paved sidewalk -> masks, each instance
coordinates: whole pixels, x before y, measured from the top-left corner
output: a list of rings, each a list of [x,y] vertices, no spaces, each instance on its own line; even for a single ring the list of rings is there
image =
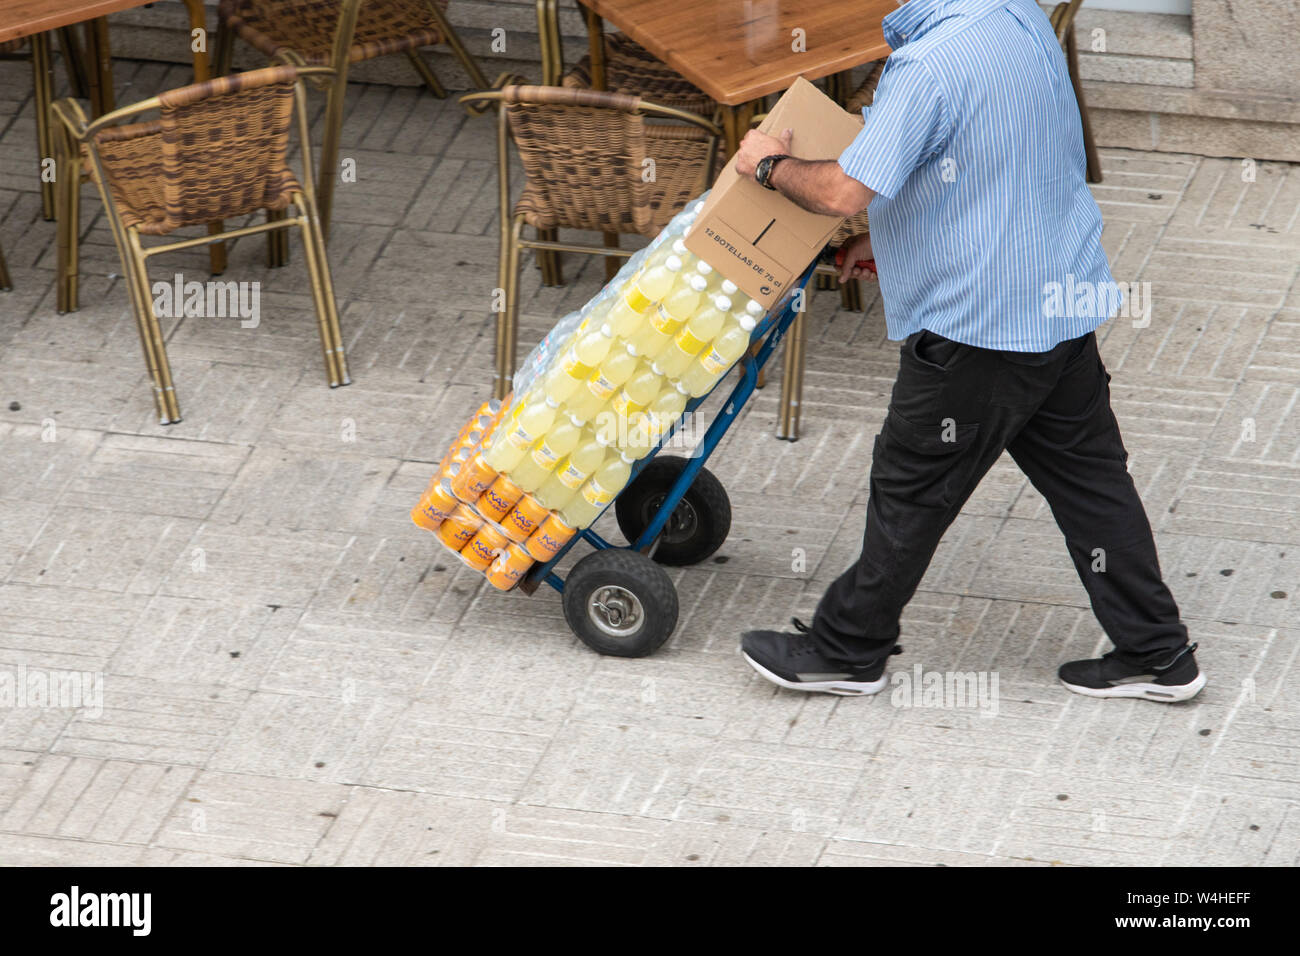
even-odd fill
[[[707,565],[672,571],[683,609],[675,638],[654,658],[599,658],[569,634],[555,593],[500,595],[443,553],[407,516],[447,442],[489,387],[497,239],[493,126],[409,88],[354,87],[343,141],[360,179],[339,189],[331,254],[354,385],[327,389],[299,246],[288,269],[266,270],[261,241],[239,241],[225,279],[263,281],[260,328],[229,319],[164,320],[184,422],[159,428],[116,254],[92,189],[85,190],[81,312],[55,314],[53,225],[42,221],[30,169],[35,134],[27,64],[0,62],[0,238],[17,288],[0,296],[0,682],[71,670],[102,676],[102,709],[0,706],[0,864],[745,864],[900,865],[1081,864],[1296,865],[1300,853],[1300,168],[1261,163],[1244,183],[1242,161],[1103,150],[1105,241],[1118,280],[1150,282],[1150,325],[1117,319],[1102,330],[1115,404],[1171,583],[1211,684],[1189,705],[1081,699],[1055,683],[1056,666],[1106,647],[1049,512],[1009,460],[998,464],[950,531],[905,619],[897,671],[982,672],[998,678],[997,708],[900,706],[890,698],[799,697],[764,683],[736,655],[738,633],[805,615],[859,548],[871,450],[898,362],[873,288],[865,315],[836,311],[837,295],[813,299],[803,440],[774,439],[778,384],[760,393],[713,460],[735,508],[731,539]],[[524,347],[601,285],[601,263],[566,257],[566,287],[543,289],[531,264],[524,268]],[[182,70],[119,62],[120,103],[186,82]],[[202,251],[154,259],[152,279],[207,278]]]

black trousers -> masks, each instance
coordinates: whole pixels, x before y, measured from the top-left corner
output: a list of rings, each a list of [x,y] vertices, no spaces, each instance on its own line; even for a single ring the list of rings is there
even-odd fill
[[[1174,600],[1162,578],[1150,525],[1126,465],[1128,456],[1110,405],[1109,380],[1093,334],[1062,343],[1046,353],[1012,353],[968,346],[922,331],[903,342],[899,370],[885,422],[875,442],[863,549],[858,561],[830,586],[817,608],[811,632],[827,656],[852,668],[874,669],[888,656],[899,636],[901,612],[914,593],[946,528],[1003,450],[1007,450],[1051,508],[1099,622],[1123,658],[1140,667],[1163,663],[1188,640]]]

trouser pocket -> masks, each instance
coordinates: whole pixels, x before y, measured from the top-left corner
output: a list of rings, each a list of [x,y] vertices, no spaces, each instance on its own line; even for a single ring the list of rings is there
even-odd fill
[[[974,447],[979,431],[979,423],[957,423],[953,418],[944,418],[932,423],[921,423],[906,419],[891,409],[887,415],[877,442],[872,475],[878,492],[895,499],[905,508],[908,504],[929,508],[949,508],[963,491],[978,458]]]

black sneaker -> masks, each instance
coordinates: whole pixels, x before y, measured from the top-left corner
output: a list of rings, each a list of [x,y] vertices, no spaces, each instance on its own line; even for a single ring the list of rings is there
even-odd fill
[[[1206,677],[1200,672],[1194,656],[1197,644],[1188,644],[1178,652],[1170,662],[1160,667],[1139,667],[1119,659],[1113,651],[1098,659],[1072,661],[1060,666],[1058,678],[1069,690],[1086,696],[1106,698],[1116,697],[1139,698],[1162,702],[1188,701],[1206,685]]]
[[[741,642],[742,657],[761,675],[777,685],[794,690],[829,693],[839,695],[871,695],[883,690],[889,682],[884,674],[884,661],[867,670],[846,670],[843,665],[832,662],[821,654],[810,635],[808,626],[795,617],[792,622],[798,633],[771,631],[750,631],[743,634]],[[902,648],[896,646],[891,653],[900,653]]]

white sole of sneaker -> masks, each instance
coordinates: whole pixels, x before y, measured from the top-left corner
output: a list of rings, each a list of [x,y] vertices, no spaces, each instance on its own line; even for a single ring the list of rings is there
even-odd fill
[[[1097,698],[1132,698],[1149,700],[1159,702],[1178,702],[1187,700],[1195,696],[1207,683],[1204,673],[1199,673],[1195,680],[1185,685],[1169,686],[1152,683],[1141,683],[1123,684],[1108,688],[1091,688],[1060,681],[1070,691],[1082,695]]]
[[[888,677],[884,674],[875,682],[855,681],[837,681],[795,682],[789,681],[773,673],[758,663],[746,653],[742,652],[742,657],[762,676],[771,682],[785,688],[798,691],[827,693],[842,696],[868,696],[878,693],[888,685]]]

